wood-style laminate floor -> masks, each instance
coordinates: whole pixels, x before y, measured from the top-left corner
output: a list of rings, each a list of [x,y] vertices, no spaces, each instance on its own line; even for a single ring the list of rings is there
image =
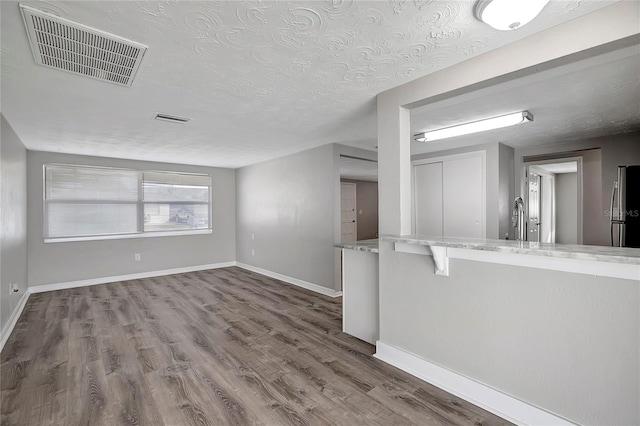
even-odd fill
[[[238,268],[228,268],[49,292],[32,295],[1,355],[1,425],[241,425],[246,424],[269,425],[496,425],[508,422],[371,357],[374,347],[341,332],[341,300],[326,297]]]

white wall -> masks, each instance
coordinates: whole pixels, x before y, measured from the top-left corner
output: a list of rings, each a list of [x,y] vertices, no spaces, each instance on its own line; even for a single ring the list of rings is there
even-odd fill
[[[1,119],[0,206],[1,225],[0,244],[1,248],[0,265],[1,284],[0,289],[0,328],[4,332],[10,318],[16,309],[21,298],[25,294],[28,284],[27,260],[27,151],[24,146],[2,114]],[[10,294],[9,285],[13,282],[17,283],[20,291],[16,293]]]
[[[555,175],[556,197],[556,242],[566,244],[576,244],[578,235],[577,228],[577,220],[578,214],[577,205],[578,201],[577,192],[577,173],[562,173]]]
[[[29,225],[28,246],[29,285],[34,286],[149,272],[235,261],[235,170],[150,162],[28,151],[28,221]],[[44,163],[78,164],[130,168],[145,170],[159,170],[210,173],[213,179],[212,189],[213,197],[213,234],[161,237],[153,237],[75,242],[43,243],[43,167]],[[141,261],[134,261],[134,253],[141,253]]]

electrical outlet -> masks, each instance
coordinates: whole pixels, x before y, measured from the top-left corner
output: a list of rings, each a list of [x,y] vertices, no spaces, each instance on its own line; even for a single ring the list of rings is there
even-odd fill
[[[139,253],[135,253],[134,257],[135,261],[140,261],[141,259],[141,254]]]
[[[251,251],[251,255],[254,256],[255,256],[255,249],[252,249]]]
[[[254,240],[255,240],[255,235],[253,232],[251,235],[251,239]]]
[[[9,288],[10,294],[14,294],[19,292],[18,284],[14,282],[15,283],[10,283]]]

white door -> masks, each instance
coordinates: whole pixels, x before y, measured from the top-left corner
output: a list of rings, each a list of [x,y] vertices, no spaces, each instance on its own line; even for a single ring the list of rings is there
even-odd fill
[[[423,236],[443,236],[443,178],[442,174],[443,166],[443,162],[436,162],[432,163],[422,164],[414,166],[414,190],[415,222],[415,234]]]
[[[451,237],[485,238],[484,217],[484,201],[483,157],[478,156],[464,158],[447,160],[443,162],[443,192],[444,236]]]
[[[357,239],[356,204],[356,183],[341,183],[341,242],[346,243],[355,242]]]

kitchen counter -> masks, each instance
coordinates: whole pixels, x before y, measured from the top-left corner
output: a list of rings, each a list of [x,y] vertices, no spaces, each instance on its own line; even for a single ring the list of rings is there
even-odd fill
[[[640,265],[640,249],[584,245],[541,243],[525,241],[481,239],[446,237],[423,237],[411,235],[402,236],[386,235],[381,237],[381,241],[385,241],[428,246],[466,249],[504,253],[509,253],[571,259]]]
[[[385,235],[380,238],[381,243],[391,243],[394,251],[403,253],[427,255],[433,258],[436,275],[449,276],[449,259],[460,259],[552,270],[640,281],[640,249],[598,246],[542,243],[512,240],[501,240],[446,237],[427,237],[412,235]]]
[[[335,247],[354,250],[370,252],[374,253],[378,253],[379,251],[378,247],[379,245],[378,239],[371,239],[365,240],[357,241],[353,243],[343,243],[335,244]]]

